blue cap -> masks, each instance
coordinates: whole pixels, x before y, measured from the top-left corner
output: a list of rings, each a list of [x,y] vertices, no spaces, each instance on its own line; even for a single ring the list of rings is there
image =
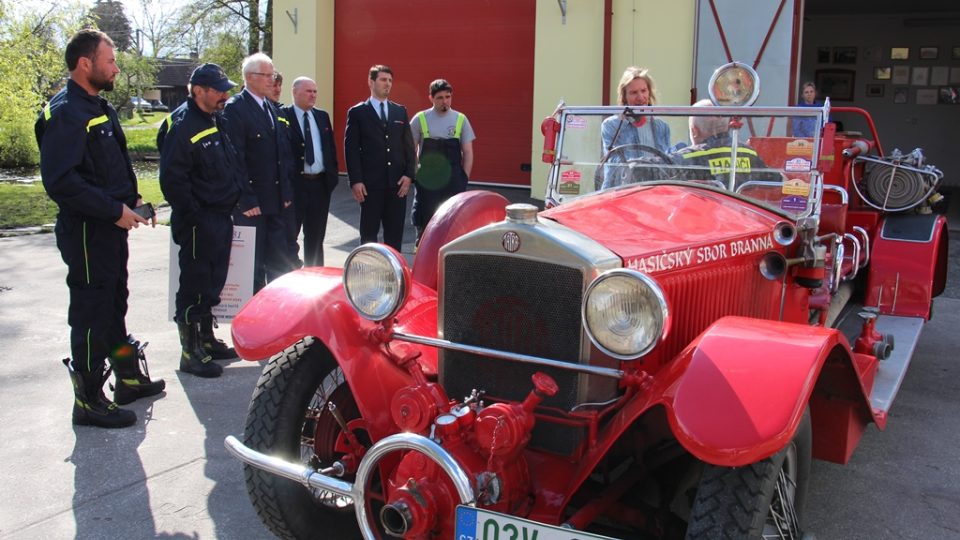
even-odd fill
[[[193,71],[189,81],[191,85],[205,86],[210,87],[222,92],[225,92],[237,86],[234,82],[230,81],[228,77],[219,65],[211,63],[207,63],[198,67]]]

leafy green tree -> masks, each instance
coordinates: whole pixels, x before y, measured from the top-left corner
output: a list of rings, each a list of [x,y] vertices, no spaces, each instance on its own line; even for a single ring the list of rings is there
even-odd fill
[[[98,28],[108,34],[114,42],[118,51],[124,52],[133,49],[135,44],[134,33],[122,3],[116,0],[97,0],[95,5],[91,9],[88,16],[90,21]]]
[[[63,58],[63,53],[66,37],[74,33],[79,14],[67,7],[55,7],[44,13],[12,10],[9,0],[0,0],[0,104],[0,162],[0,166],[20,166],[38,163],[38,151],[32,128],[38,114],[47,100],[65,83],[66,71]]]

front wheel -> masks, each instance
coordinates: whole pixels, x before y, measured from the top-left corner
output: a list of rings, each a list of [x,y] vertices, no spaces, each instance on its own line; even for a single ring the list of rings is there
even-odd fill
[[[704,470],[691,511],[686,538],[690,540],[707,539],[800,539],[804,536],[799,525],[810,472],[811,452],[811,424],[809,412],[805,412],[792,441],[777,454],[756,463],[736,468],[707,466]]]
[[[252,397],[245,428],[244,443],[249,448],[293,462],[299,462],[317,469],[327,467],[343,456],[341,428],[327,406],[332,402],[349,427],[362,422],[353,394],[335,360],[319,342],[313,345],[308,341],[297,344],[271,359],[265,366]],[[360,538],[351,499],[321,490],[311,490],[302,485],[244,464],[245,477],[248,494],[258,515],[269,530],[279,538],[304,539],[351,540]]]

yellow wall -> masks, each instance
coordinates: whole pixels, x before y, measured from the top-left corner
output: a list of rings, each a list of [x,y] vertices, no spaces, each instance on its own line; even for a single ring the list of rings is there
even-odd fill
[[[531,197],[543,198],[549,167],[540,160],[543,139],[539,128],[541,120],[552,113],[561,98],[569,105],[598,105],[602,103],[603,40],[603,0],[568,0],[566,24],[562,24],[560,9],[556,0],[537,0],[534,91],[534,113],[532,121],[533,142],[531,152]],[[616,88],[625,67],[635,65],[649,68],[657,85],[658,105],[688,105],[692,80],[693,46],[695,10],[694,1],[654,0],[613,0],[610,79],[610,103],[616,103]],[[669,120],[673,142],[687,138],[685,122]]]
[[[292,103],[290,92],[293,80],[300,76],[306,76],[316,80],[318,87],[317,107],[329,112],[332,120],[335,115],[333,110],[334,14],[334,0],[274,0],[274,56],[275,68],[284,74],[284,92],[282,100],[286,105]],[[297,21],[296,33],[290,17],[295,14]]]
[[[591,105],[600,103],[602,90],[603,26],[603,0],[567,0],[566,24],[562,22],[560,9],[556,0],[537,0],[534,73],[531,165],[531,197],[543,199],[549,166],[541,161],[543,137],[540,131],[541,120],[552,114],[561,99],[568,105]]]

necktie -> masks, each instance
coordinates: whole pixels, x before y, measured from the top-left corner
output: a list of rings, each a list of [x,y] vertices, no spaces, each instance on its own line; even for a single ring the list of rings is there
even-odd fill
[[[267,121],[267,122],[271,129],[273,128],[273,121],[272,116],[269,110],[269,106],[267,101],[265,99],[263,102],[263,108]]]
[[[308,116],[309,112],[303,115],[303,127],[304,149],[304,160],[307,165],[312,165],[315,160],[313,139]]]
[[[385,109],[384,103],[380,101],[380,116],[383,123],[387,123],[387,115]]]

